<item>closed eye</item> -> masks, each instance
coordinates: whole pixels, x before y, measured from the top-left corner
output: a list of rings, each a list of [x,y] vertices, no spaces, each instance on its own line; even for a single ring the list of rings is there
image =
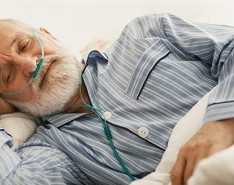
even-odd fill
[[[31,40],[27,38],[28,39],[24,39],[20,42],[19,47],[20,52],[26,52],[28,49],[31,42]]]
[[[13,68],[14,68],[12,65],[7,76],[6,83],[8,85],[9,85],[12,79],[13,73]]]

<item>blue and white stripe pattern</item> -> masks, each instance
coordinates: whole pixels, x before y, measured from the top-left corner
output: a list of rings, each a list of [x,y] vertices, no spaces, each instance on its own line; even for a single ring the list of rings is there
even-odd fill
[[[87,65],[83,73],[83,79],[88,91],[92,106],[101,110],[111,112],[112,116],[108,121],[113,137],[114,144],[122,159],[131,172],[136,178],[140,178],[155,170],[167,146],[168,140],[174,126],[191,108],[201,97],[217,85],[216,89],[211,96],[204,121],[206,122],[234,117],[233,62],[234,58],[233,49],[234,27],[190,23],[173,15],[167,14],[159,14],[157,15],[149,15],[133,19],[124,29],[119,37],[103,55],[96,51],[91,52],[84,61]],[[84,114],[74,113],[49,116],[43,118],[48,125],[39,127],[36,134],[26,143],[20,147],[15,153],[8,148],[13,144],[11,138],[2,129],[0,133],[0,176],[1,184],[80,184],[121,185],[130,183],[129,177],[125,174],[115,158],[103,132],[102,125],[94,114]]]

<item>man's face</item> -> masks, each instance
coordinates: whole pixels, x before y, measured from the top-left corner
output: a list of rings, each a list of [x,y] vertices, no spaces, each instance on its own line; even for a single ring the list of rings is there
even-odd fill
[[[32,83],[24,92],[17,95],[8,96],[4,97],[7,101],[23,111],[39,116],[54,113],[62,110],[64,107],[76,93],[79,87],[81,70],[80,69],[79,62],[68,52],[64,50],[64,49],[54,37],[44,29],[40,29],[38,32],[38,37],[43,46],[45,54],[44,61],[42,65],[41,71],[37,76]],[[39,62],[41,55],[41,49],[33,34],[34,28],[19,22],[5,21],[0,22],[0,93],[2,94],[16,91],[22,89],[30,80],[38,62]]]

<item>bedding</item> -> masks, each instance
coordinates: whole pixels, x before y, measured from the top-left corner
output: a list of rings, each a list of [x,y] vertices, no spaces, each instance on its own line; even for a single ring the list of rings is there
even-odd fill
[[[14,144],[13,145],[10,149],[14,150],[21,144],[22,144],[30,138],[36,130],[37,126],[39,122],[33,117],[25,113],[21,113],[17,112],[18,113],[15,113],[0,115],[0,125],[8,134],[12,136]]]
[[[189,181],[189,185],[233,185],[234,183],[234,167],[233,162],[234,162],[233,158],[234,154],[234,145],[229,148],[222,151],[200,162],[195,171],[193,176],[191,177]]]

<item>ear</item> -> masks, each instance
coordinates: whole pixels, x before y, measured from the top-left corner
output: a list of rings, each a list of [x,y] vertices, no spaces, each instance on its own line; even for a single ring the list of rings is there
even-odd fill
[[[42,27],[41,26],[39,30],[44,33],[48,36],[58,41],[58,39],[57,39],[48,31],[44,28]]]

